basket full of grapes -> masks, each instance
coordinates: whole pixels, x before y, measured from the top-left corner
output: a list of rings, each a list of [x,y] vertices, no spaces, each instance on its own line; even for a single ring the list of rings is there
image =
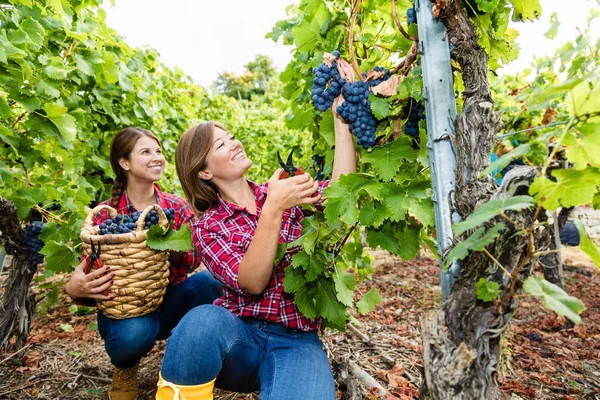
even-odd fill
[[[110,266],[111,273],[115,273],[109,293],[115,296],[110,300],[97,301],[97,306],[108,318],[123,319],[145,315],[156,309],[161,303],[168,284],[169,270],[169,252],[151,249],[146,242],[148,229],[157,224],[166,229],[175,212],[171,209],[163,210],[159,205],[151,205],[142,211],[131,215],[118,213],[113,207],[101,205],[90,211],[83,225],[80,236],[84,246],[84,252],[89,256],[93,254],[92,245],[96,249],[100,248],[99,256],[102,264]],[[105,209],[109,217],[97,225],[94,224],[94,217]]]

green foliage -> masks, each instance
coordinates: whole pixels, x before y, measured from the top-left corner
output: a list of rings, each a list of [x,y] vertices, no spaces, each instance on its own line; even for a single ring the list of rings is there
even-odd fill
[[[102,183],[101,176],[114,177],[108,161],[110,141],[115,133],[127,126],[140,126],[153,131],[161,140],[166,157],[171,161],[179,136],[195,121],[218,120],[224,123],[245,145],[254,162],[249,178],[262,182],[267,180],[278,166],[275,154],[291,146],[300,147],[299,165],[307,164],[308,154],[302,135],[287,128],[278,107],[285,107],[285,101],[272,93],[251,101],[241,101],[225,96],[209,94],[178,69],[172,70],[161,64],[155,51],[130,47],[117,33],[106,25],[101,1],[89,0],[74,2],[45,1],[27,2],[15,0],[3,6],[0,16],[0,136],[4,145],[0,147],[0,192],[17,206],[19,219],[24,223],[29,222],[31,209],[39,204],[45,210],[55,202],[63,206],[60,216],[43,218],[48,227],[41,233],[46,245],[42,252],[46,257],[46,271],[69,272],[76,266],[81,244],[79,234],[90,203],[110,198],[110,186]],[[257,83],[264,86],[274,71],[267,60],[260,56],[247,67],[258,74]],[[173,164],[169,163],[160,185],[167,192],[181,193]]]
[[[497,298],[501,291],[500,286],[497,282],[491,281],[487,281],[483,278],[479,278],[481,279],[475,284],[476,288],[476,294],[478,299],[487,302],[493,301]]]
[[[170,226],[166,229],[159,225],[154,225],[148,229],[146,242],[149,248],[162,251],[169,250],[180,252],[190,251],[193,247],[191,231],[188,224],[183,224],[179,230],[175,230]]]
[[[526,208],[532,208],[535,204],[534,199],[529,196],[517,196],[505,199],[496,199],[488,201],[480,206],[464,221],[452,225],[452,228],[455,235],[460,235],[466,231],[474,228],[509,210],[517,211]]]
[[[523,290],[528,293],[542,299],[545,307],[567,318],[576,323],[581,323],[581,318],[579,315],[585,308],[584,304],[578,299],[569,295],[562,289],[554,284],[549,282],[542,278],[537,278],[530,275],[523,284]]]
[[[581,221],[577,220],[576,223],[580,238],[580,248],[595,264],[600,269],[600,251],[587,235],[584,227]]]
[[[262,54],[258,54],[253,61],[248,63],[245,67],[246,71],[241,75],[236,75],[230,72],[223,72],[219,74],[217,79],[213,85],[217,93],[243,100],[251,100],[253,96],[259,95],[260,96],[270,91],[270,89],[277,88],[276,75],[276,71],[272,64],[272,60],[267,56]]]

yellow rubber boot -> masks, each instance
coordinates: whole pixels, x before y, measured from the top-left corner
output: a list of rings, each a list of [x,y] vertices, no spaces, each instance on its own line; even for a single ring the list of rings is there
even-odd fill
[[[216,378],[207,383],[198,385],[177,385],[163,379],[159,372],[158,388],[155,399],[158,400],[213,400],[213,391]]]

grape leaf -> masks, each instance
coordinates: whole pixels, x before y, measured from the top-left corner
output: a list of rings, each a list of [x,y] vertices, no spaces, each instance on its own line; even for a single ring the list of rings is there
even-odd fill
[[[403,224],[403,226],[399,229],[397,228],[394,236],[401,245],[400,245],[396,254],[400,256],[403,260],[409,260],[415,257],[418,252],[420,248],[421,243],[420,236],[420,229],[419,227],[407,224]]]
[[[53,241],[45,243],[45,245],[39,253],[45,255],[46,269],[56,272],[70,272],[77,262],[77,256],[71,247]]]
[[[183,224],[179,230],[175,230],[171,228],[166,229],[159,225],[155,225],[148,229],[146,242],[149,248],[156,250],[163,251],[169,250],[183,252],[191,250],[193,246],[191,231],[188,224]]]
[[[295,254],[292,260],[292,264],[296,267],[301,267],[306,271],[305,278],[307,282],[312,282],[321,274],[322,270],[322,264],[318,258],[314,256],[309,255],[304,251],[300,251],[299,253]]]
[[[297,46],[296,51],[301,52],[305,52],[309,49],[311,49],[315,42],[318,42],[321,37],[321,30],[325,23],[329,17],[329,13],[324,3],[320,3],[312,9],[310,13],[306,13],[302,19],[296,26],[292,28],[292,33],[296,41]]]
[[[336,268],[335,274],[333,274],[333,278],[337,294],[336,296],[339,301],[346,306],[351,306],[353,303],[353,290],[356,286],[356,280],[354,274],[350,273],[342,266],[338,265]]]
[[[478,282],[475,285],[477,298],[485,302],[489,302],[495,300],[501,292],[500,287],[498,283],[493,281],[487,281],[483,278],[480,278]]]
[[[404,136],[402,136],[390,144],[382,147],[377,147],[371,152],[364,155],[361,160],[361,163],[370,163],[377,172],[380,178],[386,181],[390,181],[402,165],[401,160],[414,161],[418,155],[411,146],[411,140]]]
[[[580,243],[579,247],[595,264],[600,269],[600,252],[594,243],[589,238],[581,221],[576,219],[575,223],[579,232],[580,239]]]
[[[81,55],[76,53],[74,56],[76,63],[78,71],[85,75],[91,76],[95,76],[95,73],[94,68],[91,63],[90,63]]]
[[[380,184],[372,178],[362,174],[350,174],[341,176],[338,182],[332,182],[329,187],[325,189],[324,196],[327,200],[325,208],[325,214],[327,221],[331,224],[335,222],[339,219],[346,224],[351,225],[357,221],[358,217],[358,212],[357,203],[360,192],[364,190],[375,198],[379,197]]]
[[[337,300],[337,298],[332,282],[328,280],[317,280],[315,285],[316,291],[314,298],[316,308],[319,312],[319,314],[325,321],[327,326],[335,328],[344,331],[348,317],[346,306]]]
[[[378,290],[373,288],[366,294],[356,303],[356,307],[359,312],[364,315],[371,311],[375,308],[375,305],[380,304],[381,300],[380,294]]]
[[[529,196],[516,196],[505,199],[497,199],[491,200],[481,205],[464,221],[452,225],[452,228],[455,235],[460,235],[466,231],[474,228],[490,220],[496,216],[508,210],[512,210],[517,211],[526,208],[530,208],[534,206],[535,202],[533,198]]]
[[[43,45],[45,29],[35,20],[31,18],[26,18],[20,26],[20,28],[28,37],[33,45],[32,48],[33,50],[37,50]]]
[[[50,117],[50,119],[54,125],[58,128],[64,141],[63,144],[71,142],[76,138],[77,134],[76,122],[74,117],[68,114],[65,114],[59,117]]]
[[[370,99],[371,103],[371,109],[375,118],[381,120],[386,118],[390,115],[390,111],[388,103],[385,98],[377,98],[374,96]]]
[[[479,9],[483,12],[488,13],[494,10],[497,6],[499,2],[499,0],[477,0],[477,5]]]
[[[567,103],[569,107],[571,115],[575,117],[578,116],[583,116],[587,114],[592,114],[600,112],[600,74],[595,73],[571,89],[571,92],[567,99]]]
[[[488,245],[494,242],[499,235],[500,231],[504,229],[505,225],[502,223],[498,223],[486,232],[484,226],[478,229],[464,241],[458,243],[452,248],[443,261],[444,268],[447,268],[454,260],[461,260],[467,257],[471,251],[481,251]]]
[[[400,244],[398,240],[394,236],[395,231],[389,223],[385,223],[380,229],[367,229],[367,241],[370,247],[375,249],[378,245],[383,249],[393,254],[397,254]]]
[[[60,96],[60,91],[58,88],[48,81],[42,80],[41,80],[36,83],[36,92],[43,95],[50,97],[56,98]]]
[[[580,323],[581,319],[579,315],[585,308],[584,304],[578,299],[569,295],[562,289],[556,285],[542,278],[537,278],[530,275],[523,284],[523,290],[528,293],[542,299],[545,307],[567,318],[576,323]]]
[[[511,0],[512,3],[515,9],[512,16],[513,21],[520,21],[533,20],[538,18],[541,16],[542,10],[539,0]]]
[[[559,139],[559,143],[564,146],[567,158],[573,165],[575,169],[580,170],[584,169],[589,165],[595,167],[600,167],[600,124],[588,122],[580,130],[581,134],[579,137],[574,132],[570,131],[566,133]]]
[[[43,72],[52,79],[57,80],[67,80],[67,74],[74,68],[67,67],[64,65],[63,60],[59,57],[53,57],[50,61],[50,63],[43,68]]]
[[[594,195],[597,191],[597,187],[600,180],[600,170],[589,167],[583,170],[566,170],[564,169],[552,171],[552,175],[556,178],[556,183],[545,177],[540,177],[536,178],[530,187],[529,191],[535,198],[545,209],[553,211],[560,207],[569,207],[588,204],[592,202]]]
[[[380,227],[385,219],[391,215],[391,209],[384,204],[375,201],[369,198],[362,206],[360,210],[359,219],[361,225],[366,226]]]

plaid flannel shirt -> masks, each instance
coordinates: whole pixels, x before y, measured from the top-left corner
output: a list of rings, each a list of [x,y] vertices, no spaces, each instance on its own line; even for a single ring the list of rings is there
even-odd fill
[[[238,281],[238,267],[248,248],[255,233],[260,215],[267,196],[267,183],[260,185],[247,181],[255,193],[257,210],[255,215],[249,213],[247,209],[228,203],[218,196],[218,204],[199,217],[193,224],[192,234],[194,243],[204,264],[217,279],[224,284],[223,290],[224,295],[216,300],[214,304],[221,306],[241,317],[250,317],[280,323],[285,327],[306,331],[320,329],[321,320],[311,320],[302,315],[290,294],[284,292],[283,281],[285,268],[291,264],[292,256],[302,249],[298,246],[289,249],[273,273],[268,284],[260,295],[249,295],[240,288]],[[301,207],[296,206],[286,211],[283,216],[279,243],[291,243],[301,236],[303,213]],[[329,185],[329,181],[319,182],[319,195]]]
[[[158,204],[162,208],[173,208],[175,211],[172,229],[179,230],[182,225],[194,217],[193,211],[190,205],[182,198],[173,194],[163,193],[156,183],[154,186]],[[188,272],[195,270],[200,264],[200,260],[194,248],[186,253],[180,265],[170,265],[169,284],[176,285],[185,280]],[[130,215],[134,212],[138,211],[130,200],[125,190],[124,191],[116,208],[118,213],[125,213]],[[108,219],[108,210],[103,210],[94,217],[94,224],[97,225]],[[99,205],[110,205],[110,199],[100,203]]]

